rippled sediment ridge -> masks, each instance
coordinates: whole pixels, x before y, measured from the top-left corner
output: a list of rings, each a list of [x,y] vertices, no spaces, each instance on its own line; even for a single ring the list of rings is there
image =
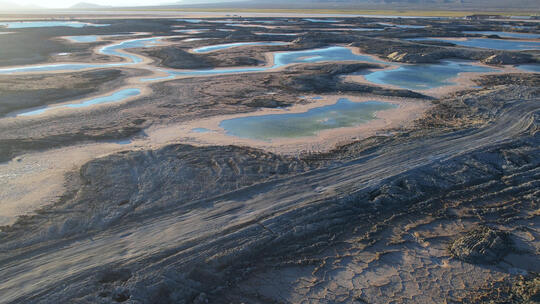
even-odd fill
[[[220,127],[224,129],[228,135],[244,138],[267,141],[272,139],[281,138],[292,138],[310,136],[315,136],[320,131],[339,128],[355,126],[376,119],[375,113],[379,111],[392,109],[398,107],[392,104],[378,101],[354,102],[345,98],[338,100],[335,104],[311,109],[303,113],[296,113],[274,114],[258,116],[250,116],[225,120],[220,123]]]

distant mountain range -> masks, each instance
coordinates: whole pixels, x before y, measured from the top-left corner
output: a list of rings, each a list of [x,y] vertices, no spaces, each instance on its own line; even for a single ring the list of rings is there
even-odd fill
[[[92,9],[109,8],[113,6],[105,6],[87,2],[80,2],[70,7],[72,9]]]

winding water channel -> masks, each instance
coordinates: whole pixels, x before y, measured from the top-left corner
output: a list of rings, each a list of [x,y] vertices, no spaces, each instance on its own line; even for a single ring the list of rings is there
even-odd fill
[[[0,69],[0,74],[17,74],[55,72],[70,72],[93,69],[124,67],[135,67],[149,70],[160,76],[143,78],[136,80],[142,85],[151,82],[165,81],[178,78],[272,71],[295,64],[326,62],[336,62],[349,61],[374,63],[388,68],[370,71],[364,76],[367,81],[374,84],[397,86],[406,89],[421,91],[454,84],[450,79],[456,78],[460,73],[475,72],[491,72],[496,70],[462,61],[449,60],[436,64],[418,64],[414,65],[393,63],[380,60],[372,56],[357,54],[347,47],[337,46],[306,50],[273,52],[271,62],[265,66],[225,68],[195,70],[183,70],[159,68],[146,63],[148,61],[145,57],[126,51],[135,48],[149,48],[162,45],[167,38],[173,38],[173,36],[166,37],[156,37],[132,39],[114,43],[95,49],[99,54],[120,57],[124,61],[115,63],[65,63],[33,65]],[[107,95],[86,100],[19,112],[14,116],[28,116],[39,115],[53,109],[64,108],[75,108],[88,107],[94,105],[122,101],[141,94],[141,87],[135,86],[113,92]],[[284,46],[290,44],[285,42],[242,42],[238,43],[211,45],[192,49],[192,52],[201,54],[220,51],[235,47],[274,46]],[[69,38],[76,42],[94,42],[98,40],[98,36],[90,35],[88,36],[76,36]],[[537,71],[537,65],[522,65],[522,69],[528,71]],[[344,101],[337,103],[342,106]],[[189,20],[194,23],[199,20]]]

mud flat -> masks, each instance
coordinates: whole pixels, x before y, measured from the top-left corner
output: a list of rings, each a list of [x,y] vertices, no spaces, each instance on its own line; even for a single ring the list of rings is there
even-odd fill
[[[259,150],[229,146],[194,147],[187,145],[172,145],[154,150],[128,151],[104,157],[85,164],[66,184],[66,194],[58,203],[3,229],[3,271],[2,290],[8,301],[28,301],[36,295],[48,301],[69,297],[108,301],[124,297],[144,302],[154,298],[169,301],[193,298],[205,298],[222,302],[242,300],[272,301],[285,297],[293,302],[317,294],[324,303],[343,299],[390,302],[397,298],[401,301],[429,302],[448,297],[462,299],[487,293],[491,284],[516,284],[534,279],[538,229],[535,211],[538,207],[534,199],[537,187],[533,178],[537,173],[538,135],[535,131],[538,123],[537,80],[517,73],[512,79],[492,78],[483,82],[484,89],[461,93],[443,99],[412,127],[396,130],[396,135],[371,137],[324,154],[311,154],[298,158],[280,156]],[[466,262],[452,257],[448,245],[479,225],[487,225],[509,233],[510,240],[501,258],[487,264]],[[22,282],[19,273],[26,273],[24,281],[41,288],[17,288]],[[428,286],[421,290],[413,288],[401,289],[402,284]],[[380,294],[381,283],[392,292]],[[66,267],[77,269],[76,273],[61,271]],[[351,294],[343,287],[348,284],[356,292]],[[68,289],[59,281],[71,281]],[[500,88],[502,82],[513,89]],[[415,275],[420,268],[426,275]],[[459,289],[452,282],[461,282]],[[47,272],[47,281],[41,274]]]
[[[345,35],[329,33],[337,22],[328,22],[245,17],[233,22],[243,25],[232,32],[222,32],[230,17],[191,21],[171,19],[80,20],[110,26],[77,28],[8,29],[21,38],[18,46],[37,45],[34,51],[0,54],[0,64],[13,56],[16,63],[2,66],[56,63],[51,54],[68,51],[88,64],[109,41],[97,41],[89,47],[60,37],[83,35],[113,35],[130,32],[151,33],[139,38],[166,37],[163,45],[136,48],[120,54],[141,61],[129,66],[74,72],[3,75],[0,97],[5,99],[5,114],[45,106],[53,107],[108,96],[137,83],[142,93],[122,101],[66,110],[56,109],[38,115],[0,118],[0,232],[0,303],[252,303],[301,303],[307,300],[319,303],[508,303],[534,303],[538,298],[540,235],[539,207],[540,145],[540,82],[538,74],[507,66],[537,63],[538,52],[481,50],[444,43],[406,40],[423,37],[457,37],[466,25],[488,30],[502,27],[490,21],[332,17],[352,28],[370,28],[381,22],[398,24],[378,31],[350,31]],[[338,121],[340,128],[320,127],[307,135],[256,139],[228,133],[222,121],[257,116],[301,114],[333,105],[344,98],[359,104],[378,101],[392,107],[371,109],[366,121]],[[439,64],[441,59],[467,58],[490,64],[497,72],[466,74],[433,92],[355,81],[351,78],[412,64]],[[221,50],[219,54],[193,54],[190,49],[212,45],[228,45],[256,41],[283,41],[283,46],[246,46]],[[302,52],[303,56],[274,69],[267,52]],[[142,82],[168,73],[175,68],[192,69],[199,74]],[[259,35],[283,27],[301,33],[298,37]],[[346,56],[330,57],[319,51],[338,47]],[[211,30],[178,37],[179,26],[186,30],[207,28]],[[101,62],[114,63],[116,54],[105,54]],[[324,124],[339,116],[314,116]],[[509,20],[503,25],[520,26],[522,22]],[[272,29],[248,26],[266,24],[270,20]],[[230,73],[213,73],[221,65]]]

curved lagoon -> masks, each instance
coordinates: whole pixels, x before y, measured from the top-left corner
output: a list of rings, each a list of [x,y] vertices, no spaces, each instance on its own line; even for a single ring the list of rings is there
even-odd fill
[[[117,56],[125,59],[129,61],[134,64],[143,62],[143,59],[137,55],[124,53],[118,51],[133,48],[139,48],[156,46],[159,44],[159,40],[163,37],[158,37],[156,38],[148,38],[136,39],[120,42],[121,43],[106,46],[100,49],[100,53],[111,56]]]
[[[34,28],[45,27],[71,27],[75,28],[92,27],[105,27],[111,24],[96,24],[79,22],[71,21],[25,21],[23,22],[0,22],[0,27],[6,27],[10,29]]]
[[[253,67],[243,68],[221,69],[197,70],[171,70],[163,69],[157,70],[168,75],[163,77],[143,79],[142,81],[147,81],[168,80],[173,79],[177,76],[206,76],[220,74],[230,74],[252,72],[263,72],[289,65],[299,63],[335,62],[340,61],[361,61],[368,62],[385,63],[385,62],[377,60],[370,56],[354,54],[349,48],[335,46],[326,48],[300,51],[280,52],[274,54],[273,65],[269,67]]]
[[[320,131],[345,127],[353,127],[370,121],[376,119],[375,113],[379,111],[392,109],[397,107],[396,105],[379,101],[353,102],[345,98],[338,100],[335,104],[311,109],[303,113],[291,113],[244,117],[225,120],[220,123],[220,127],[224,129],[228,135],[244,138],[267,141],[278,138],[293,138],[311,136],[315,136]]]
[[[413,38],[407,40],[416,41],[438,41],[450,43],[461,46],[480,48],[500,50],[533,50],[540,49],[540,42],[528,41],[512,40],[508,40],[485,38],[469,38],[465,40],[452,39],[436,38]]]
[[[223,50],[236,47],[247,46],[276,46],[287,45],[287,43],[283,42],[246,42],[244,43],[235,43],[223,44],[207,46],[194,49],[193,48],[193,52],[198,53],[207,53],[215,51]]]
[[[123,63],[95,64],[82,63],[80,64],[73,64],[69,63],[65,64],[56,64],[36,65],[12,68],[8,68],[0,69],[0,74],[22,73],[29,72],[39,72],[62,71],[77,71],[90,68],[104,68],[125,66],[127,65],[140,63],[144,60],[137,55],[120,52],[122,50],[131,48],[148,47],[154,46],[158,43],[160,38],[146,38],[130,40],[111,45],[105,46],[99,50],[99,53],[107,55],[120,57],[127,61]]]
[[[493,69],[481,66],[472,65],[461,61],[444,61],[438,64],[426,64],[404,65],[396,69],[377,71],[371,73],[364,76],[367,81],[374,83],[392,85],[411,90],[427,90],[444,86],[456,84],[448,80],[458,76],[459,73],[468,72],[491,72],[495,70]]]
[[[137,96],[141,93],[140,89],[131,88],[133,89],[125,89],[114,93],[110,95],[95,98],[91,99],[78,103],[67,104],[61,105],[42,108],[40,109],[21,112],[14,116],[30,116],[39,115],[51,110],[57,109],[68,108],[82,108],[100,104],[110,103],[123,101],[131,97]]]

